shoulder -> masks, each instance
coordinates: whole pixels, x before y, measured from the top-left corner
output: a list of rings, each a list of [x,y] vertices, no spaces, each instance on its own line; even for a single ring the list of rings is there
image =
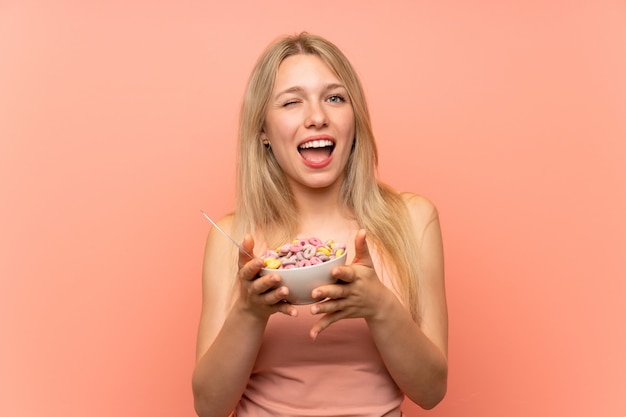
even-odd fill
[[[435,226],[435,229],[439,227],[439,216],[437,208],[433,202],[425,196],[403,191],[400,196],[406,208],[411,225],[417,236],[418,241],[422,241],[427,230],[431,225]]]
[[[221,247],[223,241],[227,239],[214,225],[208,233],[206,250],[207,251]],[[232,236],[234,228],[234,215],[231,213],[219,218],[216,222],[220,229]]]
[[[228,213],[216,221],[217,225],[225,231],[229,231],[226,229],[232,229],[234,224],[234,213]]]
[[[203,267],[204,283],[208,284],[217,277],[227,276],[228,273],[232,271],[236,262],[236,256],[237,252],[233,243],[219,230],[214,225],[208,233],[206,240]],[[215,221],[222,231],[236,239],[238,238],[233,233],[235,230],[235,219],[233,214],[229,214]],[[218,285],[223,285],[223,282],[218,282]]]
[[[400,196],[406,207],[413,221],[419,224],[426,225],[434,220],[438,219],[438,210],[434,203],[425,196],[416,194],[409,192],[401,192]]]
[[[224,286],[223,276],[228,276],[234,267],[236,258],[236,251],[232,242],[215,227],[212,227],[207,236],[204,256],[203,269],[203,282],[206,288],[215,286],[220,287],[220,291],[229,286]],[[230,214],[217,220],[217,226],[231,236],[234,229],[234,216]],[[211,291],[215,291],[214,287]]]

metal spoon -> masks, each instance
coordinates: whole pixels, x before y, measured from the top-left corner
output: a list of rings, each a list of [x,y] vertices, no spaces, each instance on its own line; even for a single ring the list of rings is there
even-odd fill
[[[218,226],[205,212],[201,210],[201,212],[212,224],[215,228],[230,240],[233,244],[237,246],[242,253],[246,255],[251,259],[254,259],[254,256],[249,253],[238,243],[229,235]]]

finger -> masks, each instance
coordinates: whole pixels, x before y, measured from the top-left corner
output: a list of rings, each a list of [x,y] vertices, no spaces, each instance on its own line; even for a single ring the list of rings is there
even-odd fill
[[[276,289],[263,294],[261,294],[262,300],[265,304],[272,305],[275,311],[294,317],[298,315],[298,310],[291,304],[285,301],[284,299],[289,293],[288,288],[283,286]]]
[[[348,302],[344,299],[332,300],[334,299],[327,299],[327,300],[315,304],[310,308],[311,314],[315,315],[322,314],[326,314],[333,313],[341,311],[345,311],[348,307]]]
[[[241,264],[241,259],[240,262],[239,279],[244,280],[251,281],[257,278],[261,270],[264,265],[263,261],[259,258],[252,259],[242,265]]]
[[[275,274],[264,275],[253,280],[251,284],[251,291],[258,295],[262,294],[274,289],[278,288],[281,280],[279,276]],[[276,302],[275,300],[271,303]]]
[[[239,250],[238,257],[238,266],[241,274],[241,278],[248,280],[252,280],[258,276],[261,269],[264,265],[262,260],[259,258],[250,259],[250,257]],[[253,253],[254,247],[254,239],[250,234],[246,234],[243,239],[242,246],[247,253]]]
[[[339,284],[344,283],[349,283],[354,281],[356,277],[356,273],[353,267],[349,266],[343,266],[334,268],[331,272],[331,275],[337,280]]]
[[[250,254],[254,254],[254,240],[251,234],[246,234],[243,240],[241,245],[244,250]],[[251,259],[247,254],[240,250],[239,249],[238,256],[239,268],[242,268],[244,264],[250,261]]]
[[[293,305],[282,301],[275,304],[276,311],[289,316],[294,317],[298,316],[298,311]]]
[[[340,311],[335,311],[337,312],[329,313],[325,314],[318,322],[314,324],[310,331],[310,336],[314,341],[321,332],[328,328],[331,324],[337,321],[347,317],[347,313]]]
[[[355,237],[355,256],[353,262],[370,267],[373,267],[373,264],[367,243],[366,236],[366,229],[360,229],[357,233]]]
[[[273,288],[265,292],[258,294],[260,301],[264,304],[269,305],[273,305],[284,301],[285,297],[288,295],[289,291],[286,287],[282,286],[281,287]]]
[[[350,294],[349,293],[350,289],[348,288],[347,283],[353,280],[354,273],[349,268],[345,268],[349,271],[350,278],[347,278],[347,275],[343,275],[346,279],[345,283],[341,283],[335,284],[325,285],[315,288],[311,293],[311,297],[315,299],[322,299],[329,298],[334,299],[343,298]]]

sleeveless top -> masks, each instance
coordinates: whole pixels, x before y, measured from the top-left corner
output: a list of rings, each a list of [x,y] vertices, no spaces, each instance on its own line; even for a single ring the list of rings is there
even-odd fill
[[[265,331],[262,345],[245,391],[234,413],[236,417],[323,416],[401,417],[400,409],[404,396],[389,374],[375,345],[364,319],[345,319],[335,322],[319,334],[314,342],[309,335],[310,329],[322,316],[310,314],[310,305],[296,306],[299,313],[297,317],[290,317],[279,313],[271,315]]]

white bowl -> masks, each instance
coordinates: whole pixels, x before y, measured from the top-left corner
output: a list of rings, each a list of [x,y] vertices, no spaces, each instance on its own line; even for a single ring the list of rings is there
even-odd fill
[[[284,298],[288,302],[296,305],[311,304],[319,301],[323,298],[316,299],[311,297],[312,290],[320,286],[334,283],[337,281],[332,277],[331,272],[335,267],[345,265],[347,252],[345,252],[338,257],[316,265],[286,269],[276,269],[262,268],[260,275],[266,275],[271,273],[275,273],[281,277],[281,284],[285,286],[289,289],[289,294]]]

